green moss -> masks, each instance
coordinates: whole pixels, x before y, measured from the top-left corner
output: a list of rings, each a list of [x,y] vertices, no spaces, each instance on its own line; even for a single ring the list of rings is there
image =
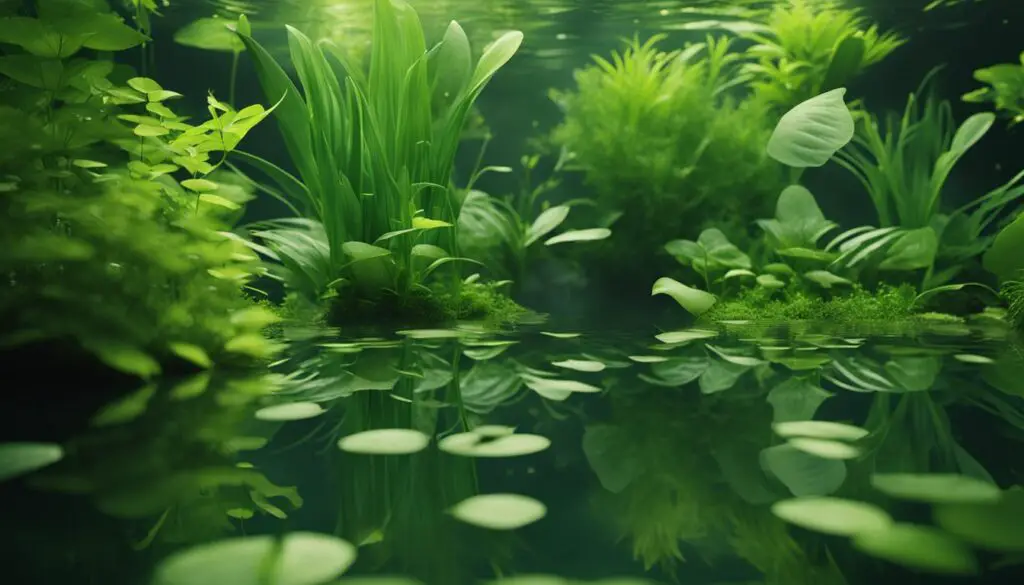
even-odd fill
[[[331,304],[327,318],[329,323],[340,326],[441,326],[461,320],[482,321],[486,326],[495,328],[519,324],[530,312],[503,293],[497,283],[463,283],[457,295],[438,289],[430,290],[418,289],[404,296],[387,293],[371,299],[348,295],[339,297]]]
[[[846,295],[827,298],[799,289],[788,289],[776,294],[764,288],[748,289],[735,299],[720,302],[701,318],[713,321],[734,320],[767,321],[818,321],[834,323],[850,323],[876,321],[896,321],[909,319],[914,313],[915,290],[909,284],[898,287],[883,285],[874,293],[858,285]]]

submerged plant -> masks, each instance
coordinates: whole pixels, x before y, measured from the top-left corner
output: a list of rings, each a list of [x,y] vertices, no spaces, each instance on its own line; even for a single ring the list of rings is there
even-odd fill
[[[387,292],[400,298],[426,289],[425,280],[440,266],[458,260],[456,226],[461,202],[451,184],[456,149],[471,106],[492,76],[513,56],[523,38],[521,32],[508,32],[489,47],[473,68],[467,37],[453,20],[441,41],[428,51],[418,17],[406,1],[375,0],[374,41],[367,72],[327,42],[315,43],[299,31],[288,26],[290,56],[300,79],[301,91],[240,22],[239,35],[255,62],[264,93],[272,100],[283,100],[275,115],[298,178],[272,164],[249,154],[242,158],[278,184],[281,196],[298,218],[267,223],[257,234],[267,247],[258,249],[293,273],[287,282],[311,298],[330,296],[340,290],[349,295],[373,297]],[[457,274],[453,274],[452,286],[457,286]]]
[[[975,79],[988,85],[964,95],[962,99],[967,102],[974,103],[982,103],[991,102],[996,110],[1010,117],[1012,126],[1024,121],[1024,51],[1020,57],[1020,64],[1012,63],[1000,64],[976,70],[974,74]]]
[[[769,134],[764,108],[749,102],[738,103],[727,97],[727,90],[744,80],[736,76],[739,55],[731,51],[730,40],[712,38],[682,50],[662,51],[655,46],[663,37],[657,35],[642,43],[636,38],[609,59],[595,56],[593,64],[575,73],[576,90],[552,94],[565,113],[565,121],[553,132],[553,140],[567,152],[569,165],[584,172],[587,181],[597,192],[597,202],[608,210],[621,213],[613,228],[630,246],[601,246],[601,260],[621,268],[634,260],[636,250],[654,249],[669,238],[681,235],[695,237],[701,228],[730,221],[741,227],[767,209],[771,194],[781,187],[781,168],[767,157],[763,148]]]
[[[764,22],[764,30],[743,35],[756,43],[746,51],[755,61],[744,66],[744,73],[751,76],[751,85],[758,99],[786,110],[814,96],[845,85],[865,69],[881,61],[907,41],[891,31],[883,33],[863,17],[860,10],[847,8],[838,0],[785,0],[777,3]]]

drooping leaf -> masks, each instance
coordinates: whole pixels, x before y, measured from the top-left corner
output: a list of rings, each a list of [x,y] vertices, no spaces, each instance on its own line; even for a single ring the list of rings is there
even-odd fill
[[[655,282],[652,289],[652,295],[665,294],[671,297],[685,309],[695,316],[699,316],[707,311],[716,303],[717,299],[713,294],[690,287],[668,277],[662,277]]]
[[[855,130],[854,120],[843,99],[846,92],[846,88],[838,88],[822,94],[801,103],[785,114],[776,127],[768,143],[767,152],[772,158],[789,166],[798,168],[822,166],[829,161],[834,154],[852,140]]]

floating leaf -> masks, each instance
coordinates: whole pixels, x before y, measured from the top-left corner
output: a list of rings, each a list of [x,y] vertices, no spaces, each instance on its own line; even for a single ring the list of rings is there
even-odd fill
[[[870,433],[862,428],[846,424],[827,421],[821,421],[801,420],[803,421],[781,422],[772,425],[775,433],[783,437],[808,437],[831,440],[855,441],[865,437]]]
[[[453,516],[469,524],[494,530],[514,530],[535,522],[543,518],[546,514],[546,508],[544,504],[530,497],[516,494],[499,493],[473,496],[456,504],[450,511]]]
[[[565,400],[570,394],[575,392],[584,393],[596,393],[601,391],[601,388],[585,383],[572,380],[564,380],[536,377],[538,376],[524,376],[523,379],[527,387],[536,392],[543,397],[552,400]]]
[[[788,444],[800,450],[815,456],[827,459],[834,459],[838,460],[855,458],[860,455],[860,451],[856,448],[845,443],[831,440],[801,437],[796,437],[788,440]]]
[[[838,490],[847,477],[847,470],[844,462],[832,459],[827,459],[808,454],[787,444],[765,448],[760,455],[762,466],[766,468],[786,486],[794,496],[826,496]]]
[[[768,142],[767,151],[772,158],[791,167],[819,167],[827,163],[836,152],[852,140],[855,132],[855,126],[853,118],[843,99],[846,92],[846,88],[838,88],[807,100],[796,106],[782,117]]]
[[[853,541],[854,546],[869,555],[911,568],[932,572],[959,575],[970,575],[978,572],[978,563],[972,551],[961,542],[947,534],[934,528],[910,524],[897,523],[881,529],[862,532],[855,535]]]
[[[891,497],[931,503],[991,503],[999,500],[1002,494],[999,488],[992,484],[969,476],[954,474],[875,473],[871,478],[872,486]]]
[[[773,514],[785,521],[810,530],[827,534],[849,536],[868,531],[885,529],[893,523],[892,518],[883,510],[871,504],[831,497],[805,497],[779,501],[771,507]]]
[[[706,339],[717,337],[718,333],[715,331],[696,329],[688,329],[686,330],[674,331],[662,333],[655,336],[661,342],[667,344],[685,344],[695,340]]]
[[[453,434],[441,439],[438,443],[438,448],[452,454],[470,457],[476,457],[495,458],[521,456],[537,453],[546,449],[550,446],[550,440],[543,436],[531,434],[508,434],[501,436],[487,435],[480,432],[479,428],[473,431]]]
[[[59,444],[45,443],[15,442],[11,443],[0,443],[0,483],[22,475],[28,474],[57,462],[63,458],[65,452]]]
[[[578,371],[585,372],[598,372],[602,371],[607,367],[602,362],[587,360],[582,360],[570,359],[567,360],[552,362],[554,366]]]
[[[323,414],[325,411],[319,404],[311,402],[294,402],[265,407],[257,410],[254,416],[259,420],[274,421],[289,421],[309,419]]]
[[[152,585],[261,585],[271,583],[275,585],[318,585],[337,577],[346,571],[356,559],[357,549],[346,541],[329,535],[306,532],[292,532],[284,535],[280,540],[268,535],[236,537],[196,546],[174,553],[162,561],[155,570]]]
[[[1024,521],[1024,489],[1017,487],[1003,492],[1001,500],[993,503],[975,504],[945,504],[937,506],[934,512],[935,522],[945,530],[973,544],[990,550],[1006,552],[1024,552],[1024,532],[1021,528]]]
[[[699,316],[707,311],[716,303],[717,299],[713,294],[690,287],[668,277],[662,277],[655,282],[652,289],[652,295],[665,294],[670,296],[685,309],[695,316]]]
[[[388,429],[377,429],[365,431],[346,436],[338,441],[338,447],[343,451],[360,454],[387,455],[399,455],[416,453],[423,450],[429,445],[430,437],[417,430],[401,428],[392,428]]]
[[[562,243],[574,242],[595,241],[606,239],[611,235],[611,230],[606,228],[588,228],[590,229],[569,230],[564,232],[545,241],[545,245],[549,246]]]

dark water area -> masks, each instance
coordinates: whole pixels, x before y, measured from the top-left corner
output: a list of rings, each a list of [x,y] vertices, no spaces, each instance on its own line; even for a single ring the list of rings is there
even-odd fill
[[[1012,302],[978,261],[964,268],[958,281],[982,282],[973,298],[953,284],[938,303],[915,272],[903,318],[694,319],[693,297],[653,294],[649,274],[674,261],[663,249],[630,251],[626,262],[604,269],[600,251],[543,258],[514,274],[516,298],[538,318],[500,329],[466,318],[432,328],[382,324],[339,328],[291,314],[268,321],[275,350],[239,367],[183,357],[154,374],[132,347],[115,346],[101,364],[82,344],[50,339],[0,348],[4,400],[0,415],[0,555],[5,583],[16,585],[580,585],[731,585],[1024,584],[1024,350]],[[577,72],[636,38],[665,34],[658,48],[673,50],[703,40],[713,21],[739,21],[768,2],[653,0],[412,0],[431,42],[456,18],[477,51],[509,29],[525,33],[522,48],[476,101],[490,139],[463,139],[452,180],[462,188],[480,163],[511,169],[483,175],[474,188],[496,196],[526,192],[549,179],[559,181],[545,194],[553,204],[595,197],[600,188],[581,171],[561,168],[560,148],[546,138],[566,118],[551,92],[574,90]],[[938,67],[934,87],[958,123],[992,107],[959,99],[978,87],[977,68],[1021,61],[1024,1],[953,0],[927,11],[927,0],[848,0],[872,22],[906,36],[907,43],[847,85],[870,112],[900,111],[928,73]],[[206,93],[239,105],[266,102],[253,58],[177,44],[173,34],[198,18],[248,16],[254,38],[282,63],[289,63],[285,24],[364,56],[372,22],[372,0],[170,0],[153,19],[144,74],[183,94],[179,111],[203,118]],[[941,192],[949,209],[971,202],[1021,172],[1021,129],[1001,118],[958,164]],[[847,171],[834,164],[795,175],[816,196],[822,215],[846,227],[879,223],[873,203]],[[246,134],[244,149],[297,173],[278,127],[268,120]],[[278,218],[289,210],[272,197],[257,197],[238,212],[240,225]],[[288,287],[260,272],[258,287],[273,303],[283,300]],[[690,270],[691,283],[726,292],[728,281]],[[522,160],[540,155],[525,190]],[[910,319],[928,299],[932,312]],[[842,298],[828,283],[822,298]],[[887,293],[857,288],[869,300]],[[134,52],[116,58],[137,67]]]

